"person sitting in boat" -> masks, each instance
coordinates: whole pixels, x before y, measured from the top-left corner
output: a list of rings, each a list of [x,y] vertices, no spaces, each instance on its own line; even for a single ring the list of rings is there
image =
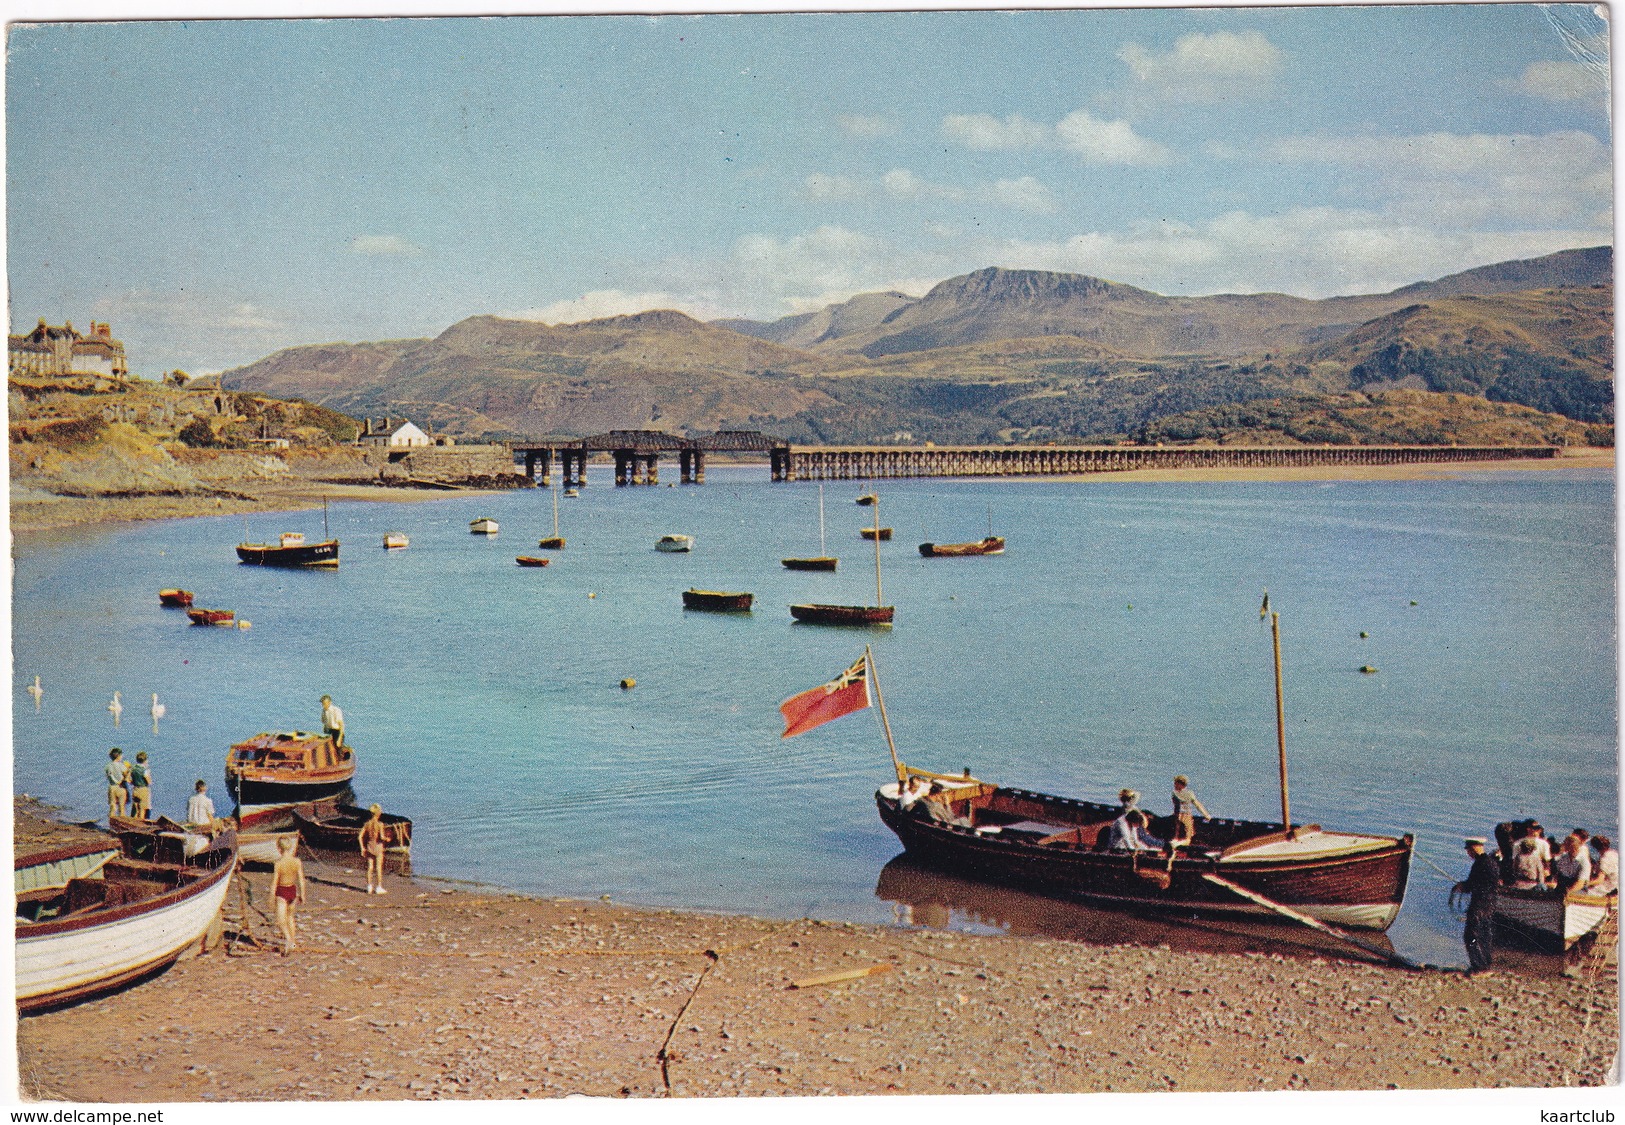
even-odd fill
[[[1188,844],[1194,837],[1194,815],[1199,812],[1204,820],[1211,819],[1210,815],[1193,791],[1189,787],[1188,778],[1184,775],[1176,775],[1173,780],[1173,789],[1172,796],[1176,826],[1173,844]]]
[[[1591,880],[1591,856],[1587,841],[1590,837],[1577,828],[1567,836],[1552,864],[1553,881],[1557,889],[1565,893],[1577,887],[1584,888]]]
[[[1536,837],[1526,835],[1517,844],[1514,855],[1512,888],[1521,890],[1546,889],[1547,885],[1546,868]]]
[[[1119,817],[1129,812],[1138,810],[1141,793],[1131,788],[1122,788],[1119,793],[1119,807],[1118,811]]]
[[[214,804],[207,794],[207,782],[199,778],[195,784],[195,793],[188,801],[186,818],[189,825],[205,828],[211,835],[217,831],[219,826]]]
[[[325,694],[321,696],[322,711],[321,716],[324,732],[332,741],[335,747],[343,747],[344,731],[344,717],[340,708],[332,702],[331,696]]]
[[[1593,867],[1593,875],[1586,889],[1588,893],[1595,895],[1615,895],[1618,891],[1619,867],[1619,854],[1608,837],[1599,835],[1592,838],[1592,844],[1597,848],[1598,857]]]
[[[912,777],[902,788],[899,795],[899,806],[901,810],[908,811],[919,801],[931,792],[931,784],[927,779],[920,777]]]
[[[1135,807],[1125,812],[1113,822],[1110,832],[1109,849],[1137,852],[1142,851],[1159,851],[1165,846],[1163,841],[1151,836],[1147,828],[1147,818],[1144,812]]]

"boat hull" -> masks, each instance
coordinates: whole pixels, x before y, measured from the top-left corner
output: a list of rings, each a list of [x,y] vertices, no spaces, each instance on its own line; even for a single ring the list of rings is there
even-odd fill
[[[542,537],[538,542],[538,549],[555,550],[560,550],[564,549],[566,542],[565,538],[560,536]]]
[[[516,559],[517,566],[537,568],[548,566],[552,560],[546,557],[530,556],[518,556]]]
[[[231,627],[235,625],[235,611],[204,609],[188,609],[186,613],[188,618],[193,625],[206,626],[222,626]]]
[[[1169,865],[1162,852],[1101,851],[1070,844],[1039,843],[1035,834],[945,823],[899,807],[894,784],[876,794],[880,816],[912,857],[960,875],[1008,884],[1050,895],[1138,909],[1194,911],[1209,914],[1275,917],[1269,910],[1204,879],[1210,873],[1313,918],[1333,925],[1381,931],[1391,925],[1402,904],[1412,850],[1411,839],[1328,833],[1306,827],[1298,840],[1279,839],[1255,848],[1185,851]],[[1058,827],[1087,823],[1097,834],[1115,812],[1111,807],[969,782],[975,793],[1003,795],[1006,805]],[[1224,825],[1252,829],[1265,841],[1273,825],[1226,821]]]
[[[919,552],[924,557],[958,557],[1002,554],[1005,547],[1005,541],[1002,537],[990,536],[974,543],[945,544],[925,543],[919,544]]]
[[[749,612],[753,604],[753,594],[746,592],[730,592],[690,589],[683,592],[682,597],[684,609],[720,612]]]
[[[239,544],[236,549],[240,562],[244,564],[286,568],[335,567],[339,566],[339,541],[335,539],[317,543],[286,546],[271,544]]]
[[[264,805],[291,804],[336,796],[351,782],[356,768],[354,749],[348,745],[336,748],[326,736],[294,732],[290,734],[264,733],[232,746],[227,755],[226,774],[228,789],[239,805]]]
[[[797,621],[812,624],[856,626],[893,624],[895,606],[855,606],[820,604],[792,604],[789,611]]]
[[[290,811],[303,840],[312,846],[332,851],[358,852],[361,827],[370,819],[369,811],[356,806],[334,801],[317,801],[296,806]],[[386,813],[382,817],[385,833],[385,848],[387,853],[410,856],[412,821],[404,816]]]
[[[1610,897],[1572,893],[1564,894],[1555,890],[1521,890],[1502,887],[1496,897],[1495,919],[1499,927],[1547,952],[1564,952],[1601,925],[1616,900]]]
[[[151,898],[37,923],[17,923],[15,944],[16,994],[18,1009],[25,1012],[90,996],[120,986],[174,962],[189,948],[202,940],[222,909],[235,865],[228,861],[210,870],[200,870],[194,880]]]
[[[192,606],[194,598],[192,591],[180,589],[164,589],[157,592],[160,605],[167,608],[187,608]]]
[[[782,566],[788,569],[804,571],[833,571],[837,569],[838,559],[834,557],[810,557],[806,558],[785,558],[781,560]]]

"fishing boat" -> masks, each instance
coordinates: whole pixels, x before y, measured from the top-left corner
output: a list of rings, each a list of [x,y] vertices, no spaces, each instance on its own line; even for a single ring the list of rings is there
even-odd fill
[[[865,540],[888,541],[892,539],[893,529],[889,527],[876,527],[860,528],[860,536]]]
[[[838,558],[827,556],[826,549],[824,494],[823,485],[819,484],[819,508],[820,554],[816,557],[794,557],[781,559],[782,564],[786,569],[812,571],[836,571]]]
[[[387,550],[395,550],[404,549],[409,546],[409,538],[405,533],[397,531],[386,532],[382,539],[382,547]]]
[[[316,543],[306,543],[303,533],[287,532],[281,534],[276,544],[248,542],[245,516],[245,541],[239,544],[236,549],[240,562],[246,564],[287,568],[334,567],[339,566],[339,541],[331,537],[328,528],[328,510],[325,498],[323,504],[324,540]]]
[[[499,525],[496,520],[488,517],[480,517],[470,522],[470,534],[493,535],[499,533]]]
[[[791,604],[790,611],[795,621],[812,624],[847,626],[869,626],[892,625],[896,607],[883,605],[879,540],[875,539],[876,604],[868,606],[813,603]],[[878,499],[875,499],[876,516],[878,524]]]
[[[553,523],[551,536],[543,537],[538,540],[538,548],[552,550],[561,550],[565,547],[566,541],[559,533],[559,489],[555,486],[552,490],[552,513]]]
[[[1503,929],[1522,941],[1549,952],[1562,952],[1599,928],[1617,901],[1614,896],[1593,895],[1574,890],[1566,892],[1556,889],[1519,889],[1501,886],[1496,895],[1495,915],[1499,936]]]
[[[522,555],[516,557],[516,564],[522,567],[544,567],[549,565],[552,560],[546,557]]]
[[[194,608],[186,610],[186,614],[192,625],[233,627],[235,623],[235,611],[228,610],[201,608]]]
[[[192,606],[194,598],[193,592],[177,588],[168,588],[158,591],[159,604],[164,607],[171,608],[184,608]]]
[[[328,735],[296,731],[262,733],[230,747],[226,760],[226,774],[229,790],[238,803],[289,803],[330,796],[351,781],[356,769],[354,749],[347,744],[338,746]]]
[[[751,610],[753,602],[753,594],[746,592],[728,592],[694,589],[683,591],[682,598],[685,609],[727,612],[747,612]]]
[[[358,852],[360,830],[371,818],[370,812],[358,806],[335,800],[325,800],[296,805],[290,812],[306,844],[332,851]],[[384,839],[386,854],[410,855],[412,823],[408,817],[384,812],[381,817],[385,833]]]
[[[878,814],[912,856],[965,875],[1018,885],[1044,893],[1127,907],[1280,917],[1322,928],[1337,926],[1382,931],[1392,924],[1403,902],[1414,845],[1410,833],[1399,837],[1292,824],[1287,782],[1278,613],[1272,616],[1276,677],[1277,726],[1282,812],[1280,823],[1212,817],[1196,822],[1191,840],[1150,850],[1111,850],[1111,826],[1124,811],[1122,806],[1048,794],[904,767],[891,744],[897,780],[876,791]],[[1161,841],[1175,838],[1175,818],[1151,816],[1148,831]]]
[[[662,536],[655,545],[656,550],[673,553],[688,552],[692,550],[694,543],[693,537],[685,534],[671,534]]]
[[[14,861],[16,896],[15,949],[15,986],[18,1009],[25,1012],[64,1003],[112,989],[163,968],[206,939],[219,917],[235,866],[236,838],[228,829],[190,857],[182,856],[177,840],[156,860],[131,857],[126,841],[92,841],[19,856]]]
[[[919,552],[924,557],[949,557],[1003,554],[1006,541],[1001,537],[991,535],[975,543],[939,544],[927,542],[919,545]]]

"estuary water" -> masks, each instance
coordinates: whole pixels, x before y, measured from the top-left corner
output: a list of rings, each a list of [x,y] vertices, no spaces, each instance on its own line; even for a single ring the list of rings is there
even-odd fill
[[[552,527],[548,492],[331,506],[343,564],[335,573],[239,566],[240,517],[166,521],[21,542],[14,564],[14,786],[85,819],[105,817],[101,769],[111,745],[152,755],[157,811],[179,816],[194,779],[205,778],[223,811],[226,746],[262,730],[319,729],[319,695],[335,696],[359,754],[356,794],[415,819],[414,868],[546,895],[767,915],[889,922],[901,909],[882,872],[901,849],[874,812],[873,791],[891,772],[875,711],[781,741],[780,701],[839,674],[870,644],[899,751],[910,764],[1105,801],[1130,785],[1165,812],[1172,775],[1183,772],[1214,814],[1279,819],[1273,669],[1262,595],[1281,613],[1293,820],[1418,837],[1407,905],[1389,936],[1403,954],[1441,964],[1461,964],[1460,923],[1445,906],[1449,880],[1466,872],[1460,840],[1509,817],[1536,816],[1552,831],[1617,825],[1614,482],[1606,471],[1480,472],[1424,481],[1166,483],[1123,480],[838,482],[826,485],[828,552],[841,558],[837,573],[788,572],[779,558],[818,553],[818,486],[769,483],[765,466],[712,466],[706,486],[616,488],[596,465],[587,488],[559,504],[566,547],[545,570],[515,566]],[[786,607],[797,600],[873,604],[876,554],[857,532],[875,513],[852,502],[872,489],[896,538],[880,547],[885,601],[898,607],[893,629],[855,630],[793,624]],[[193,589],[199,606],[234,609],[251,629],[198,628],[156,602],[161,587]],[[1010,543],[1002,557],[921,559],[917,543],[980,539],[990,522]],[[679,594],[688,587],[754,592],[750,615],[685,612]],[[321,511],[253,516],[250,537],[323,533]],[[661,534],[694,535],[691,554],[655,552]],[[501,521],[494,538],[468,533],[479,515]],[[380,548],[388,530],[410,534],[406,551]],[[155,735],[148,710],[153,692],[167,709]],[[117,689],[126,708],[118,728],[106,706]],[[37,674],[45,691],[39,710],[24,689]]]

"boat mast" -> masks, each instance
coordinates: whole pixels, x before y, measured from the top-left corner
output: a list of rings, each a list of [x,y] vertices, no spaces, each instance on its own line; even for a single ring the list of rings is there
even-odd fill
[[[906,783],[906,772],[899,758],[887,716],[875,666],[871,646],[865,645],[865,659],[870,679],[874,687],[875,696],[884,732],[898,780],[900,798],[902,788]]]
[[[1276,710],[1278,741],[1278,751],[1282,820],[1289,838],[1295,838],[1295,831],[1291,825],[1286,755],[1285,750],[1285,727],[1279,621],[1279,613],[1272,612],[1271,617],[1274,657]]]
[[[557,539],[559,530],[558,501],[559,497],[558,486],[556,482],[552,490],[553,518],[553,537]]]
[[[820,558],[827,557],[825,530],[824,487],[821,481],[819,487],[820,531]]]
[[[323,502],[324,526],[324,533],[323,537],[324,541],[331,539],[329,530],[328,519],[328,500],[324,495]]]
[[[877,607],[884,605],[881,583],[880,539],[881,538],[878,494],[873,501],[874,513],[874,534],[876,561],[877,596],[876,603]]]

